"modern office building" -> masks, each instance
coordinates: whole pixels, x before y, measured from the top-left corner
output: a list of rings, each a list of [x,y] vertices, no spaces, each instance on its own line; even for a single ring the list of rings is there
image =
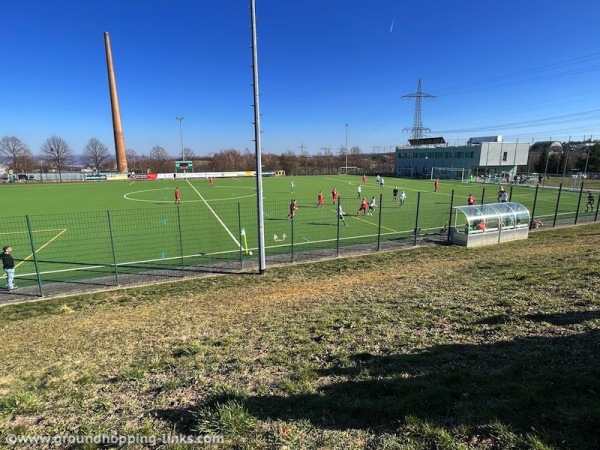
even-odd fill
[[[396,175],[408,177],[424,177],[428,178],[432,176],[432,169],[436,168],[435,173],[444,174],[459,173],[459,169],[464,169],[464,176],[497,176],[501,175],[515,176],[518,165],[527,165],[530,146],[528,143],[508,142],[503,142],[501,136],[497,136],[496,142],[491,137],[481,138],[472,138],[463,146],[450,146],[441,138],[427,138],[408,141],[415,145],[400,146],[396,147]],[[442,172],[438,169],[451,169]],[[442,174],[436,178],[445,178]],[[469,146],[468,142],[473,142]]]

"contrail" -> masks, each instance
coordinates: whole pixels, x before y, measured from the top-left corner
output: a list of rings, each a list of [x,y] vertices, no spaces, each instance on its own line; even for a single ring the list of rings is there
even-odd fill
[[[394,17],[391,24],[390,29],[390,33],[392,32],[396,17],[395,15]]]

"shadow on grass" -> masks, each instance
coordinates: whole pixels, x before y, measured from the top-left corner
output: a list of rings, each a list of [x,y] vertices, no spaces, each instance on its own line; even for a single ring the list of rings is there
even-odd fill
[[[308,225],[325,226],[332,226],[336,227],[339,226],[335,223],[319,222],[309,222],[305,223]]]
[[[325,385],[307,393],[252,397],[221,395],[195,407],[195,411],[233,400],[242,402],[250,413],[257,418],[289,421],[308,420],[317,427],[334,430],[360,429],[381,432],[395,432],[411,416],[434,425],[448,428],[465,427],[479,434],[493,423],[500,422],[522,437],[529,433],[559,448],[595,449],[600,447],[600,329],[576,335],[555,337],[530,337],[484,345],[462,344],[438,345],[419,353],[382,356],[365,353],[352,355],[350,364],[317,370]],[[578,313],[526,316],[527,320],[557,321],[562,324],[569,324],[598,318],[598,312]],[[172,421],[185,430],[193,428],[194,411],[165,410],[156,412],[161,417]]]
[[[519,320],[523,320],[542,323],[549,323],[556,326],[563,326],[586,322],[587,321],[600,319],[600,311],[585,311],[583,312],[576,312],[549,314],[533,314],[521,316]],[[514,321],[514,317],[507,314],[499,314],[501,315],[492,316],[483,319],[477,322],[478,324],[493,325],[506,324]]]

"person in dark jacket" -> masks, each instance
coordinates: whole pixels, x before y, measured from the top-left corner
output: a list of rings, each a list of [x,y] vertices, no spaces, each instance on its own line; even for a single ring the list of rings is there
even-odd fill
[[[589,212],[594,210],[594,197],[592,192],[590,191],[588,191],[588,197],[586,207],[586,211]]]
[[[10,290],[17,288],[13,283],[15,271],[15,265],[13,257],[11,256],[12,248],[9,246],[5,246],[1,255],[0,253],[0,257],[2,260],[3,268],[6,274],[7,278],[7,283],[6,288]]]

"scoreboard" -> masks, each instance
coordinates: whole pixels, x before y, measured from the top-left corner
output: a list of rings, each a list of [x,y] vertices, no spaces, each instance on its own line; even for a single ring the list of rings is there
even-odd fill
[[[192,161],[175,161],[175,168],[178,169],[191,170],[193,169],[193,165]]]

